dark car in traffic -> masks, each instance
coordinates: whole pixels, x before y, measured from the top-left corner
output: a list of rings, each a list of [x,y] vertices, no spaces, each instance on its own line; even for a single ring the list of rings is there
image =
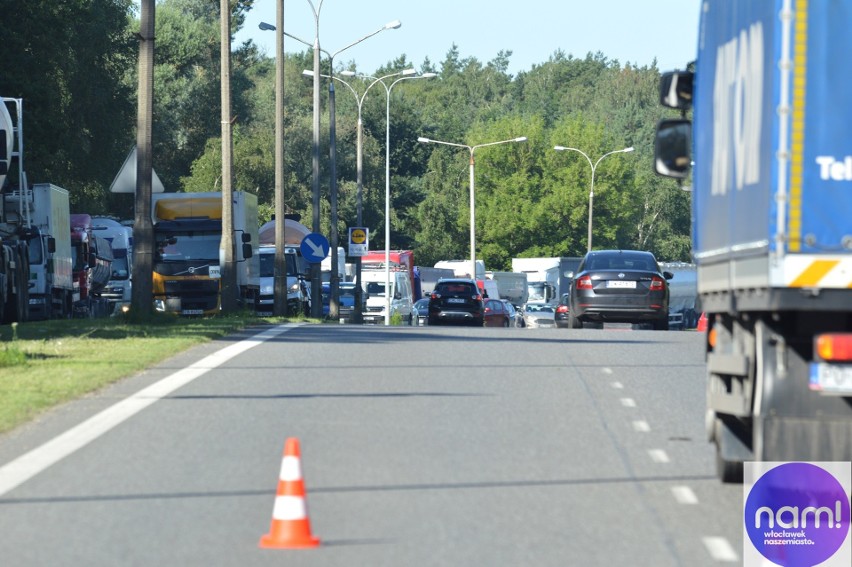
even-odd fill
[[[668,282],[673,276],[671,272],[662,272],[652,253],[638,250],[599,250],[588,252],[579,266],[570,289],[567,319],[569,328],[581,328],[586,324],[600,324],[608,322],[639,324],[650,324],[654,330],[668,330],[669,292]]]
[[[554,318],[555,324],[557,328],[570,328],[568,317],[569,311],[569,306],[568,306],[570,295],[566,293],[562,295],[556,308]]]
[[[428,311],[428,325],[437,325],[455,323],[476,326],[484,326],[484,316],[485,308],[483,298],[475,280],[462,278],[440,279],[430,296]]]

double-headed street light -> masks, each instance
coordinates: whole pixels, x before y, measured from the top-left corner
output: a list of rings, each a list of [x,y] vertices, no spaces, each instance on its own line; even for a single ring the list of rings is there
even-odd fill
[[[313,232],[320,233],[319,220],[320,206],[319,187],[319,52],[325,53],[329,60],[330,78],[334,78],[334,58],[344,51],[385,30],[401,28],[401,23],[398,19],[391,22],[332,53],[320,48],[319,43],[319,14],[323,0],[315,8],[312,2],[308,0],[314,13],[316,30],[314,44],[310,43],[285,31],[281,33],[313,49],[314,55],[313,71],[309,73],[313,78],[314,93],[313,146]],[[329,81],[330,146],[329,150],[330,170],[331,231],[330,235],[331,260],[329,317],[336,320],[339,315],[339,275],[337,270],[338,262],[337,198],[336,155],[336,118],[334,81]],[[311,297],[312,301],[312,316],[321,318],[322,312],[320,267],[316,265],[312,269]],[[262,22],[258,26],[263,30],[276,30],[276,26]]]
[[[365,76],[361,77],[372,81],[360,96],[352,85],[336,76],[326,75],[321,75],[329,79],[338,81],[345,85],[355,96],[358,114],[357,121],[356,161],[357,175],[357,226],[363,226],[363,126],[362,115],[363,103],[371,87],[386,79],[397,76],[409,76],[417,73],[413,68],[389,74],[378,78]],[[362,323],[362,303],[363,289],[361,285],[362,277],[362,263],[361,256],[356,256],[356,280],[358,284],[355,289],[355,295],[354,318],[356,323]],[[341,75],[350,77],[358,75],[352,71],[342,71]],[[306,70],[302,73],[307,76],[312,76],[314,72]],[[435,75],[427,73],[423,77]]]
[[[587,251],[592,251],[592,245],[593,208],[594,186],[595,171],[598,164],[606,157],[613,154],[630,152],[634,151],[634,147],[629,147],[622,149],[609,152],[601,156],[593,165],[591,158],[584,152],[576,148],[560,146],[555,146],[554,149],[558,151],[574,151],[583,155],[588,161],[591,168],[591,187],[589,195],[588,216],[588,224]]]
[[[390,97],[392,88],[401,81],[408,79],[431,78],[437,76],[436,73],[428,72],[421,75],[415,75],[414,69],[408,69],[401,72],[402,76],[388,85],[384,82],[383,78],[376,79],[370,86],[377,83],[381,84],[386,90],[386,144],[385,199],[385,296],[386,300],[385,311],[385,325],[390,326],[390,307],[391,303],[390,284],[390,173],[389,165],[390,153]],[[362,285],[359,280],[358,285]]]
[[[519,137],[511,139],[488,143],[475,145],[468,145],[448,142],[419,137],[417,142],[440,144],[468,149],[470,154],[469,169],[470,199],[470,244],[471,278],[476,279],[475,226],[475,166],[474,153],[476,149],[483,147],[509,143],[522,142],[526,141],[527,137]]]

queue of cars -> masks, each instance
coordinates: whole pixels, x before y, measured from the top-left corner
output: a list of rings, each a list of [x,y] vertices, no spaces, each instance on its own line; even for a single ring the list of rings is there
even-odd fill
[[[512,305],[508,300],[489,296],[487,289],[477,280],[459,277],[439,279],[429,296],[412,303],[410,323],[417,325],[457,325],[540,328],[602,328],[605,323],[623,323],[660,330],[669,329],[669,281],[674,277],[671,272],[662,270],[652,253],[638,250],[597,250],[588,252],[583,258],[573,276],[569,292],[562,295],[557,303],[542,301],[530,301],[520,307]],[[341,299],[341,310],[351,311],[353,305]]]

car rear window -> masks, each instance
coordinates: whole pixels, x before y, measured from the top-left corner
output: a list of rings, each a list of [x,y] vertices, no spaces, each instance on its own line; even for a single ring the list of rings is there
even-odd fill
[[[644,255],[640,256],[634,256],[622,254],[616,255],[601,255],[590,258],[586,269],[593,270],[604,270],[608,269],[623,270],[634,270],[657,271],[657,268],[653,259]]]
[[[438,284],[436,291],[442,294],[464,294],[475,295],[476,293],[471,285],[462,283],[455,283],[451,284]]]

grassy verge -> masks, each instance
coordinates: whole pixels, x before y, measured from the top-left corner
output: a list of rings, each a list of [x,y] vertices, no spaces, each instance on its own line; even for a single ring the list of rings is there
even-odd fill
[[[79,397],[141,370],[197,344],[223,337],[252,325],[285,322],[279,318],[259,318],[249,314],[200,319],[182,319],[171,317],[155,317],[143,323],[125,321],[117,318],[103,319],[81,319],[26,323],[0,326],[0,434],[34,418],[48,408]]]

